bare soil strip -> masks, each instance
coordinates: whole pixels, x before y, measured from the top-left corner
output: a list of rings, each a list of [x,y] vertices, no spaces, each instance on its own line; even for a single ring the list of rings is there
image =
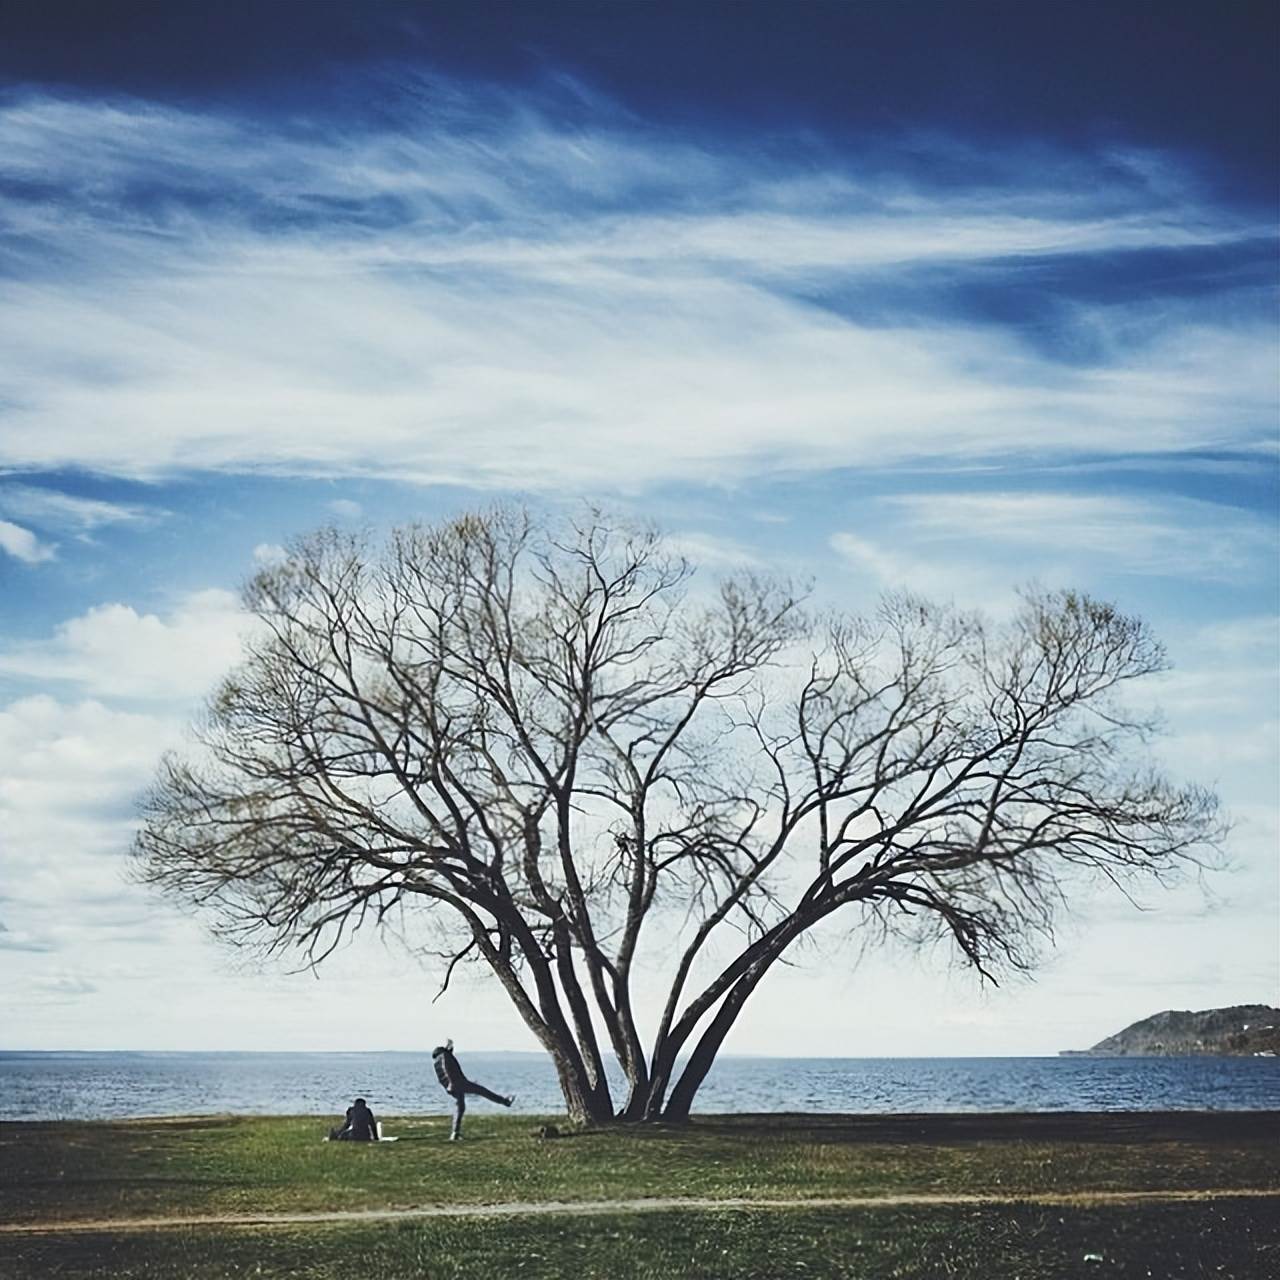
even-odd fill
[[[314,1224],[333,1224],[441,1218],[495,1218],[554,1215],[580,1216],[677,1211],[825,1209],[869,1209],[894,1207],[1001,1206],[1085,1207],[1251,1198],[1280,1199],[1280,1187],[1252,1189],[1207,1189],[950,1194],[920,1193],[851,1197],[788,1199],[771,1198],[646,1198],[586,1201],[510,1202],[463,1205],[434,1205],[286,1213],[71,1220],[0,1224],[0,1234],[57,1234],[170,1230],[209,1227],[268,1227]]]

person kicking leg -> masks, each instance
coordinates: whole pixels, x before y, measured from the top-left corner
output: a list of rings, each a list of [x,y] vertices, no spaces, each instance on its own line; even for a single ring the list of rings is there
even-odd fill
[[[434,1049],[432,1053],[434,1067],[440,1084],[455,1101],[455,1108],[450,1140],[457,1141],[461,1139],[463,1118],[466,1110],[466,1096],[471,1093],[506,1107],[511,1107],[513,1096],[499,1094],[467,1078],[463,1072],[453,1052],[453,1043],[451,1039]]]

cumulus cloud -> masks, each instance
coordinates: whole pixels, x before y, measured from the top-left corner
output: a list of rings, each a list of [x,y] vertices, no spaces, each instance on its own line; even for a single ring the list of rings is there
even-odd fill
[[[255,563],[262,565],[269,565],[281,563],[287,559],[288,555],[287,549],[276,543],[262,543],[255,546],[252,553]]]
[[[180,600],[168,614],[140,613],[131,605],[115,602],[92,606],[87,612],[59,624],[48,642],[16,645],[0,652],[0,674],[36,681],[70,682],[97,696],[190,701],[210,691],[217,679],[237,661],[246,620],[233,593],[212,589],[193,593]]]
[[[0,710],[0,755],[7,763],[0,781],[0,804],[6,816],[8,835],[15,845],[21,832],[31,832],[30,823],[47,823],[49,833],[76,814],[100,820],[104,830],[124,813],[166,744],[177,740],[179,720],[112,709],[96,699],[64,703],[44,693],[14,700]],[[67,858],[87,844],[100,845],[102,839],[81,833],[75,840],[31,840],[32,857],[49,862],[51,850]],[[6,880],[11,893],[15,882]]]
[[[181,717],[123,711],[92,699],[66,702],[42,694],[0,704],[0,898],[4,913],[0,933],[0,1021],[20,1036],[15,1048],[262,1048],[289,1045],[329,1049],[334,1043],[328,1010],[359,992],[371,1000],[381,1026],[397,1027],[396,1009],[421,994],[429,980],[407,960],[367,941],[358,951],[336,957],[322,985],[309,976],[286,979],[279,964],[266,974],[240,971],[235,958],[209,941],[197,919],[122,876],[136,821],[136,802],[154,775],[161,753],[183,741]],[[512,1021],[500,991],[468,992],[465,1016],[474,1022],[485,1008],[508,1034]],[[391,1032],[371,1047],[415,1048],[419,1031]],[[135,1014],[143,1006],[153,1013],[140,1025]],[[74,1008],[74,1019],[60,1019],[60,1008]]]
[[[360,503],[349,499],[335,499],[328,504],[329,511],[345,519],[358,519],[363,513],[363,509]]]
[[[181,739],[181,723],[177,718],[124,712],[92,699],[67,703],[44,694],[20,698],[0,707],[0,758],[6,762],[0,781],[0,824],[6,835],[0,846],[0,879],[6,887],[5,933],[0,933],[0,948],[45,952],[113,929],[124,915],[137,914],[139,901],[122,901],[122,857],[133,832],[135,801],[147,785],[163,750]]]
[[[25,563],[35,564],[55,558],[55,550],[50,546],[43,543],[29,530],[9,521],[0,519],[0,550]]]
[[[602,113],[600,123],[569,128],[512,102],[434,83],[403,95],[405,118],[392,127],[266,128],[205,112],[29,97],[0,111],[0,157],[17,183],[2,205],[24,248],[0,315],[0,340],[11,354],[2,462],[30,468],[73,464],[138,477],[184,468],[254,468],[542,489],[640,486],[673,479],[725,481],[780,470],[1014,454],[1155,452],[1202,446],[1251,447],[1270,435],[1275,383],[1271,321],[1249,297],[1128,297],[1120,307],[1081,297],[1054,303],[1053,325],[1071,330],[1072,361],[1032,338],[1044,325],[999,325],[940,306],[939,299],[1039,261],[1089,263],[1100,276],[1111,257],[1148,249],[1250,255],[1271,231],[1203,202],[1191,180],[1151,182],[1150,166],[1116,154],[976,164],[972,186],[934,187],[812,147],[788,161],[682,141]]]

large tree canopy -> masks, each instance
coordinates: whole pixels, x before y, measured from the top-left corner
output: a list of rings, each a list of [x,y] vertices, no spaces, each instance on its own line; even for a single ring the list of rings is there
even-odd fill
[[[554,1061],[570,1114],[579,1119],[682,1117],[749,996],[791,944],[840,911],[857,930],[946,939],[981,973],[1029,965],[1065,894],[1084,877],[1166,876],[1211,848],[1219,832],[1213,795],[1165,781],[1143,759],[1149,726],[1125,713],[1120,687],[1163,666],[1163,653],[1141,622],[1077,593],[1027,593],[1016,616],[999,624],[903,595],[885,599],[870,618],[810,617],[787,585],[747,575],[706,589],[656,535],[597,518],[561,529],[506,508],[431,527],[402,527],[381,547],[328,529],[308,538],[247,586],[246,603],[260,624],[246,659],[215,694],[193,750],[162,765],[135,848],[142,876],[209,912],[227,937],[322,958],[353,928],[396,921],[423,931],[447,976],[461,959],[486,963]],[[665,963],[665,1001],[646,1027],[635,1011],[634,977],[641,954]],[[627,1097],[612,1097],[604,1065],[612,1052],[627,1079]]]

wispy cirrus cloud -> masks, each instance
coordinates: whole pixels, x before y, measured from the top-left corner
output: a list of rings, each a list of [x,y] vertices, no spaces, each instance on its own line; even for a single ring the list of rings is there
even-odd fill
[[[1222,504],[1171,495],[1147,496],[1032,490],[1014,492],[934,491],[879,496],[871,501],[858,527],[841,529],[828,542],[842,562],[879,590],[906,587],[929,596],[1003,610],[1015,605],[1017,584],[1032,580],[1112,591],[1123,581],[1170,579],[1172,583],[1229,584],[1251,587],[1272,575],[1280,536],[1269,518]]]
[[[0,480],[0,514],[27,520],[41,527],[85,533],[107,525],[140,523],[155,518],[159,513],[136,504],[114,502],[66,493],[53,487]]]
[[[1104,558],[1112,572],[1232,581],[1253,572],[1276,552],[1276,529],[1271,521],[1215,503],[1167,495],[1151,498],[1123,495],[1027,491],[986,493],[964,492],[895,495],[881,500],[880,506],[891,509],[917,543],[979,543],[1025,562],[1036,554],[1074,562]]]
[[[980,598],[990,603],[992,592],[1010,595],[1010,583],[993,567],[951,556],[943,560],[926,557],[884,537],[871,537],[845,531],[831,535],[830,546],[847,566],[866,577],[876,590],[907,589],[925,596],[946,600],[957,599],[965,603],[976,603]]]
[[[729,536],[693,530],[671,534],[666,539],[666,546],[675,554],[684,557],[693,565],[715,572],[763,568],[767,564],[760,552]]]
[[[676,478],[720,482],[771,472],[900,462],[1257,447],[1270,439],[1275,378],[1270,320],[1257,301],[1267,227],[1208,201],[1174,159],[1126,153],[986,157],[940,137],[916,143],[951,161],[946,185],[896,171],[884,148],[868,163],[813,143],[762,153],[662,134],[595,102],[571,124],[505,95],[419,79],[405,84],[392,124],[263,123],[147,105],[23,97],[0,112],[10,273],[0,296],[0,339],[13,353],[0,464],[28,468],[74,465],[139,477],[192,468],[381,476],[530,489],[640,487]],[[1153,292],[1145,276],[1119,297],[1043,281],[1032,321],[967,303],[993,275],[1066,262],[1092,281],[1157,248],[1166,284]],[[1222,278],[1190,299],[1167,282],[1213,267]],[[1071,360],[1044,339],[1044,325],[1070,338]]]

